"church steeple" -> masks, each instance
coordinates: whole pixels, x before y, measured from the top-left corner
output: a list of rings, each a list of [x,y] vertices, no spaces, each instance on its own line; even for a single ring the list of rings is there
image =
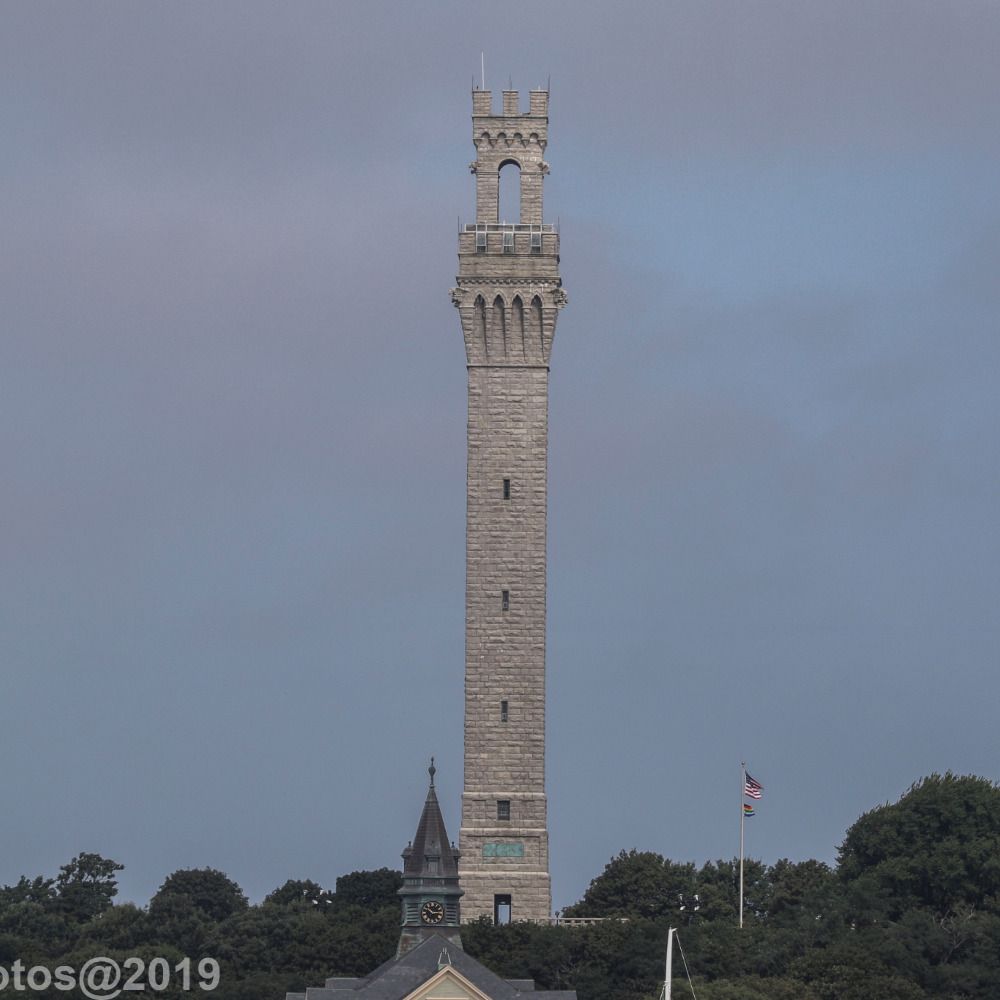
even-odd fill
[[[449,840],[437,798],[434,783],[436,768],[431,757],[429,788],[414,838],[403,852],[403,885],[399,892],[402,902],[402,929],[397,955],[402,955],[433,934],[441,935],[461,948],[459,932],[460,916],[459,899],[463,894],[459,885],[458,870],[459,852]]]

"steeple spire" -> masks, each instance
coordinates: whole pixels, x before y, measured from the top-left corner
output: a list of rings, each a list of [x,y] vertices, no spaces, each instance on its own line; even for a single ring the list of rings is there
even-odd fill
[[[398,954],[402,955],[431,935],[438,933],[461,948],[458,926],[460,922],[459,899],[463,894],[458,881],[458,863],[460,855],[448,837],[435,789],[434,780],[436,768],[432,757],[428,772],[430,780],[424,805],[413,840],[402,853],[403,863],[403,885],[399,892],[402,902],[402,928]]]
[[[404,864],[404,875],[411,875],[423,878],[439,878],[447,876],[458,876],[458,853],[449,840],[436,794],[434,782],[436,770],[433,756],[428,771],[430,782],[422,813],[412,842],[402,853]]]

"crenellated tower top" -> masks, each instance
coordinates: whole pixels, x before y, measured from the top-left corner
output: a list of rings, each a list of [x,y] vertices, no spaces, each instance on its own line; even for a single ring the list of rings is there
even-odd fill
[[[503,90],[503,109],[501,115],[494,115],[492,109],[492,92],[484,90],[473,90],[473,140],[478,157],[470,167],[477,177],[476,196],[476,222],[498,224],[499,171],[509,164],[514,164],[521,172],[520,219],[522,224],[540,225],[542,221],[542,179],[549,169],[543,158],[548,138],[548,91],[532,90],[529,96],[529,109],[526,114],[519,111],[519,91]]]
[[[469,165],[476,178],[476,221],[462,226],[459,235],[459,275],[451,296],[461,315],[468,364],[548,366],[557,313],[567,301],[559,274],[559,234],[555,226],[543,222],[543,182],[550,169],[543,156],[548,143],[549,91],[531,90],[526,113],[520,110],[518,90],[503,90],[502,114],[494,114],[491,91],[473,89],[473,140],[478,158]],[[519,175],[519,222],[499,219],[500,173],[509,168]]]

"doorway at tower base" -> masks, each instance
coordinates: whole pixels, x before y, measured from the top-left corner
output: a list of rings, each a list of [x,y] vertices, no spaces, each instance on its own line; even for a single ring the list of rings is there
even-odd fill
[[[460,885],[464,892],[462,908],[462,922],[466,923],[487,915],[495,924],[522,921],[551,923],[551,886],[549,874],[543,871],[506,871],[500,870],[486,874],[460,875]]]

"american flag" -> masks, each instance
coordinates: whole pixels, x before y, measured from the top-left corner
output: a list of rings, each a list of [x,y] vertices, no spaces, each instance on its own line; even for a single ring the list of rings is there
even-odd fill
[[[747,796],[756,799],[762,799],[763,786],[747,772],[745,772],[745,786],[744,791]]]

